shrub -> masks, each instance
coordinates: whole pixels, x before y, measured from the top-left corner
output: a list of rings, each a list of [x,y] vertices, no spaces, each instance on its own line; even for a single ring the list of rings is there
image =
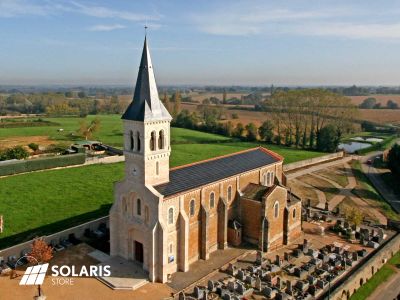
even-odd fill
[[[53,168],[58,167],[62,167],[66,166],[83,164],[85,161],[85,154],[70,154],[72,155],[57,156],[44,158],[40,158],[28,160],[24,160],[8,162],[0,165],[0,176],[16,174],[20,173]]]
[[[29,157],[29,153],[21,146],[14,146],[16,147],[9,148],[0,152],[0,161],[15,159],[23,159]]]
[[[28,146],[31,150],[36,151],[39,149],[39,145],[35,143],[32,143],[28,144]]]

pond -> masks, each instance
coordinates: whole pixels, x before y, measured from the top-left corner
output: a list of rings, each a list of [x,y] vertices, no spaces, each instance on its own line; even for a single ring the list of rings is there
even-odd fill
[[[377,142],[381,142],[384,140],[381,138],[371,137],[367,138],[369,137],[354,137],[352,138],[351,139],[351,140],[360,141],[370,142],[374,143]]]
[[[370,147],[372,145],[368,143],[353,142],[349,142],[347,143],[340,143],[338,147],[338,149],[340,149],[345,151],[348,153],[354,153],[355,151]]]

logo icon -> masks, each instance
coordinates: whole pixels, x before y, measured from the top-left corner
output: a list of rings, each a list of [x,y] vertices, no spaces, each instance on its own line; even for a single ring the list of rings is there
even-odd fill
[[[37,266],[29,267],[27,268],[19,284],[20,285],[39,285],[43,284],[44,279],[49,265],[47,262],[47,264],[35,265]]]

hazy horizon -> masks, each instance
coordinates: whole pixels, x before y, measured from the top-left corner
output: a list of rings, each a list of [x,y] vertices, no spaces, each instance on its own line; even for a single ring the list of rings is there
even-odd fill
[[[0,52],[0,85],[23,85],[27,86],[48,85],[109,85],[132,86],[135,82],[144,36],[144,24],[148,25],[148,38],[158,85],[217,86],[322,86],[395,86],[400,84],[400,57],[397,52],[400,44],[400,4],[395,1],[303,1],[285,1],[270,3],[263,1],[170,1],[149,1],[145,2],[64,0],[0,0],[0,37],[3,42]]]

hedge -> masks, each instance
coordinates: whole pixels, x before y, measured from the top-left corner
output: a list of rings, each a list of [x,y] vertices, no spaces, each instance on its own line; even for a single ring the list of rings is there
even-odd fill
[[[61,167],[75,165],[83,164],[85,161],[85,154],[79,153],[81,154],[74,154],[59,156],[50,157],[24,160],[13,161],[7,162],[0,164],[0,176],[16,174],[20,173],[53,168],[57,167]]]

